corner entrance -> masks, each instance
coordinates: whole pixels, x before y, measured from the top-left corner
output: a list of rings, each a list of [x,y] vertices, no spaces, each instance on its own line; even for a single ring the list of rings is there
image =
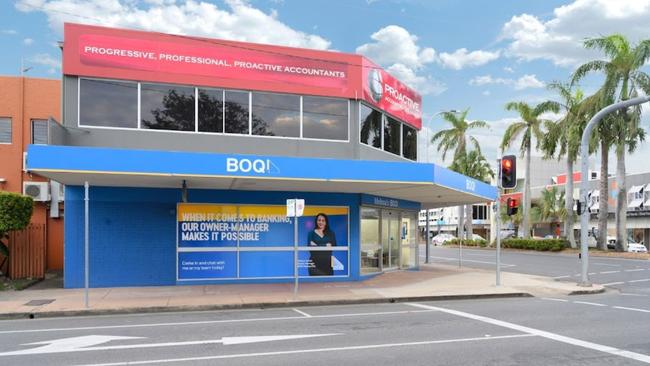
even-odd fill
[[[413,268],[417,267],[417,244],[416,237],[417,213],[408,211],[383,209],[366,207],[362,207],[361,212],[361,273],[365,274],[389,270]]]

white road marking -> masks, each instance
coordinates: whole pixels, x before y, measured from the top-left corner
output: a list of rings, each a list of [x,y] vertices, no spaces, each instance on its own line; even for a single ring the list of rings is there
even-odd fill
[[[646,269],[640,268],[636,269],[630,269],[624,271],[626,272],[632,272],[643,271]]]
[[[601,307],[605,307],[608,305],[597,303],[588,302],[582,301],[573,301],[574,303],[581,304],[597,306]]]
[[[0,356],[10,356],[40,354],[65,353],[114,350],[149,348],[174,347],[213,344],[233,345],[298,339],[340,335],[342,334],[331,333],[333,334],[314,334],[292,335],[266,336],[224,337],[220,339],[193,341],[137,344],[106,346],[84,346],[90,342],[95,342],[91,344],[104,343],[116,339],[120,339],[141,338],[138,337],[87,336],[67,338],[51,341],[38,342],[29,344],[46,344],[45,346],[24,350],[0,353]],[[90,338],[98,338],[98,341],[85,341]]]
[[[182,362],[240,358],[297,354],[340,351],[349,351],[371,349],[392,348],[399,347],[454,343],[506,339],[532,337],[532,334],[514,334],[516,335],[496,336],[467,338],[438,340],[409,342],[365,345],[342,347],[319,348],[313,349],[291,350],[284,351],[264,352],[236,354],[209,356],[169,359],[119,362],[87,365],[85,366],[104,366],[135,365]]]
[[[650,313],[650,310],[634,308],[625,307],[617,306],[613,306],[613,308],[625,310],[628,310],[640,312]]]
[[[631,296],[644,297],[648,297],[649,295],[640,294],[630,293],[620,293],[620,295],[625,296]]]
[[[138,328],[155,327],[176,326],[230,323],[267,321],[294,320],[321,318],[334,318],[343,317],[366,316],[389,315],[429,312],[433,310],[405,310],[403,311],[373,312],[363,313],[350,313],[323,315],[313,315],[309,318],[302,316],[280,317],[260,318],[238,319],[215,320],[207,321],[181,322],[156,323],[144,324],[130,324],[122,325],[100,326],[61,328],[17,330],[0,331],[0,334],[28,333],[51,332],[68,331],[110,329]]]
[[[424,309],[436,310],[442,312],[499,326],[538,336],[556,341],[602,352],[635,360],[650,364],[650,356],[634,352],[624,350],[613,347],[582,340],[553,333],[508,322],[483,316],[450,309],[415,303],[406,303],[412,306]]]
[[[616,265],[604,263],[592,263],[595,265],[607,266],[616,267],[621,267],[621,265]]]
[[[495,265],[495,261],[486,261],[472,260],[463,258],[463,262],[490,264]],[[457,262],[458,258],[439,257],[437,256],[430,256],[430,258],[435,259],[437,259],[449,261],[453,261]],[[517,265],[511,264],[509,264],[501,263],[501,267],[513,267]]]
[[[309,314],[296,308],[293,308],[291,309],[298,313],[304,316],[305,317],[311,317],[313,316]]]
[[[549,298],[543,297],[539,299],[545,300],[561,302],[568,302],[568,300],[555,298]]]
[[[614,282],[610,283],[602,284],[602,286],[607,286],[618,285],[626,283],[624,282]]]
[[[603,272],[599,272],[599,274],[609,274],[616,273],[620,273],[620,271],[605,271]]]
[[[650,281],[650,278],[646,279],[642,279],[634,280],[626,281],[629,283],[644,282]]]
[[[553,279],[557,279],[568,278],[572,277],[569,275],[565,275],[563,276],[559,276],[553,277]]]

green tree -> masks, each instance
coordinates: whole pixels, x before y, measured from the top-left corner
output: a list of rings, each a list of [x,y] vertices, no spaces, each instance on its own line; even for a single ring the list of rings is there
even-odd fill
[[[513,123],[506,129],[501,144],[501,149],[504,150],[510,147],[515,141],[521,137],[520,154],[525,157],[525,182],[523,196],[524,205],[523,210],[523,235],[526,239],[530,237],[530,212],[531,208],[530,185],[530,159],[533,141],[533,137],[536,142],[536,149],[538,149],[543,138],[542,125],[548,121],[542,118],[542,114],[549,112],[559,112],[560,108],[559,103],[551,101],[546,101],[534,106],[532,106],[524,102],[511,102],[506,105],[506,110],[511,111],[515,111],[519,114],[520,120]]]
[[[437,150],[442,153],[443,160],[446,160],[448,151],[453,151],[452,165],[467,155],[468,140],[474,147],[474,149],[480,153],[480,144],[476,138],[468,134],[469,130],[479,128],[484,128],[488,126],[486,122],[478,120],[474,121],[467,121],[467,116],[469,108],[459,113],[448,111],[441,114],[443,119],[451,124],[451,128],[439,131],[431,139],[432,144],[437,144]],[[471,211],[471,205],[467,205],[467,207],[459,206],[459,237],[462,233],[463,224],[464,218],[464,211]],[[467,234],[471,238],[471,232]]]
[[[579,89],[572,91],[570,85],[556,82],[549,84],[549,89],[556,91],[561,99],[560,104],[564,113],[563,117],[554,122],[550,121],[545,124],[546,132],[541,143],[541,149],[544,153],[546,157],[553,157],[557,155],[558,160],[566,156],[566,182],[565,187],[566,197],[565,208],[568,213],[564,222],[564,233],[573,248],[577,247],[573,229],[574,223],[573,205],[574,179],[573,180],[574,169],[574,165],[579,153],[581,136],[586,124],[586,115],[582,109],[582,102],[584,98],[583,92]]]
[[[478,149],[472,149],[463,156],[459,156],[451,165],[449,168],[454,171],[489,184],[491,179],[494,178],[495,174],[487,160]],[[464,210],[466,211],[466,218],[467,238],[472,240],[473,228],[473,210],[472,205],[467,205]]]
[[[536,206],[533,208],[535,212],[534,216],[538,217],[540,221],[546,222],[550,222],[553,233],[556,225],[559,229],[560,221],[566,219],[570,211],[569,212],[565,206],[565,192],[560,192],[557,187],[552,187],[542,191],[542,196],[538,201]]]
[[[437,148],[438,152],[442,152],[442,159],[445,160],[448,152],[453,150],[453,156],[452,163],[459,157],[465,156],[467,150],[468,140],[480,153],[480,146],[478,141],[475,137],[468,135],[470,130],[478,128],[487,128],[487,122],[478,120],[474,121],[467,121],[467,115],[470,109],[468,108],[459,113],[447,111],[441,114],[442,118],[451,124],[451,128],[439,131],[431,139],[432,144],[438,144]]]
[[[640,70],[650,59],[650,40],[644,40],[635,45],[631,45],[629,41],[621,34],[613,34],[608,36],[588,39],[583,43],[586,48],[602,51],[607,59],[587,62],[576,69],[572,78],[572,83],[577,82],[592,72],[604,72],[605,80],[599,92],[599,103],[602,107],[617,101],[623,101],[638,95],[640,90],[647,94],[650,93],[650,76],[644,72]],[[616,199],[616,222],[617,250],[627,250],[627,233],[626,222],[627,200],[625,156],[626,151],[631,153],[645,137],[645,132],[640,126],[640,107],[616,111],[610,120],[600,123],[612,123],[611,134],[604,139],[607,144],[607,149],[601,142],[601,157],[611,144],[615,144],[617,161],[616,180],[618,191]],[[599,227],[601,235],[599,239],[599,246],[606,248],[606,221],[602,229],[601,216],[599,211]],[[601,189],[601,207],[607,207],[607,190]],[[607,175],[601,175],[601,180],[606,179]]]
[[[0,264],[0,273],[10,254],[8,243],[9,237],[8,232],[15,230],[22,230],[29,224],[33,211],[33,199],[30,197],[8,192],[0,192],[0,253],[5,257]]]

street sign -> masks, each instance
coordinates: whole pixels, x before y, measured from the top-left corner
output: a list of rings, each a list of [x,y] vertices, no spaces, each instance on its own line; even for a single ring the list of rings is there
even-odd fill
[[[287,212],[286,216],[291,217],[299,217],[303,216],[304,212],[305,204],[305,200],[303,199],[287,199],[286,204],[287,202]]]

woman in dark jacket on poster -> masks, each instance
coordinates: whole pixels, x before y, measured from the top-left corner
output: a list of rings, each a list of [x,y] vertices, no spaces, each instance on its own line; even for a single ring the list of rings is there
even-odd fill
[[[315,226],[314,230],[310,231],[308,235],[308,245],[311,246],[327,247],[336,246],[336,240],[334,232],[330,229],[327,215],[323,213],[318,213],[315,218]],[[310,276],[329,276],[333,275],[332,260],[332,251],[310,251],[310,258],[311,262],[308,269]]]

